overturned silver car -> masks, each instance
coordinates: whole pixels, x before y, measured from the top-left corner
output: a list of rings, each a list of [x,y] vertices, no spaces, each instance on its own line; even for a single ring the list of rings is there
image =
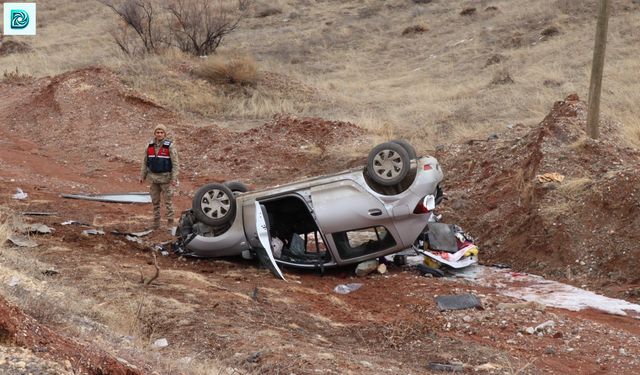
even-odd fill
[[[194,194],[192,208],[182,214],[176,233],[178,249],[186,255],[201,257],[216,257],[238,255],[257,257],[278,276],[283,277],[278,265],[320,269],[356,263],[394,253],[411,247],[427,225],[433,206],[427,208],[427,201],[439,203],[443,196],[440,186],[443,174],[437,160],[432,157],[417,157],[414,148],[404,140],[397,140],[378,145],[369,152],[366,166],[337,173],[303,180],[257,191],[247,191],[246,186],[238,182],[206,184]]]

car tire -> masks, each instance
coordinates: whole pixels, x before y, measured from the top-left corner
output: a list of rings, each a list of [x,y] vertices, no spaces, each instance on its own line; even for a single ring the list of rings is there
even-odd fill
[[[393,140],[390,142],[396,143],[400,145],[404,148],[408,155],[410,160],[413,160],[417,158],[417,154],[414,147],[407,141],[403,139],[395,139],[397,140]]]
[[[231,189],[223,184],[215,183],[210,183],[199,188],[196,192],[193,198],[192,205],[193,213],[200,222],[213,227],[220,227],[231,222],[235,216],[236,208],[236,203],[234,194]]]
[[[226,181],[228,182],[224,182],[224,185],[228,187],[234,194],[234,197],[238,193],[244,193],[248,191],[250,191],[249,190],[248,186],[243,183],[239,181]]]
[[[374,147],[370,152],[367,159],[367,172],[370,178],[377,183],[383,186],[392,186],[400,183],[408,173],[410,169],[410,160],[406,150],[400,144],[392,142],[385,142]]]

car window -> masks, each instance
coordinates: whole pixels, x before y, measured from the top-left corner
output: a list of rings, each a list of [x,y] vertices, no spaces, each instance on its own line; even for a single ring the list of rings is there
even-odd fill
[[[346,259],[354,258],[369,254],[375,253],[386,249],[396,245],[396,241],[386,228],[382,226],[377,226],[361,229],[334,233],[332,234],[336,247],[341,258]]]

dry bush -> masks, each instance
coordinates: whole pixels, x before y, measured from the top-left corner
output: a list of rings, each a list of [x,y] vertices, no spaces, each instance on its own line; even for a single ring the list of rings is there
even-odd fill
[[[9,210],[3,206],[0,206],[0,247],[2,247],[8,239],[12,232],[12,228],[9,216]]]
[[[220,57],[210,58],[201,64],[195,72],[197,76],[205,79],[213,83],[220,84],[226,84],[244,86],[256,86],[258,79],[258,69],[256,61],[250,56],[246,55],[242,56],[237,56],[226,58]]]
[[[162,20],[159,7],[154,1],[148,0],[125,0],[121,1],[113,0],[98,0],[103,4],[113,10],[114,13],[119,16],[122,22],[116,30],[111,33],[115,41],[122,51],[128,54],[141,52],[151,53],[155,52],[166,44],[166,26],[161,24]],[[136,41],[140,42],[143,47],[138,48]]]
[[[22,85],[26,84],[33,81],[33,77],[30,75],[24,73],[20,73],[20,72],[17,66],[14,71],[9,71],[5,70],[3,73],[3,77],[2,81],[6,83]]]
[[[459,14],[462,16],[468,16],[475,15],[477,12],[476,8],[472,7],[470,7],[462,10]]]
[[[403,37],[404,36],[409,35],[413,35],[423,33],[429,30],[428,29],[427,27],[423,25],[412,25],[414,26],[409,26],[405,28],[402,32]]]
[[[185,52],[200,56],[205,56],[214,52],[219,46],[225,36],[234,31],[244,14],[240,9],[246,8],[248,0],[240,0],[236,3],[226,0],[171,0],[166,2],[164,7],[154,0],[98,0],[112,10],[121,20],[121,24],[110,33],[121,50],[127,54],[156,53],[167,47],[174,46]]]
[[[501,69],[495,73],[493,79],[492,77],[491,84],[494,85],[499,85],[511,84],[515,83],[509,72],[507,69]]]
[[[226,1],[194,0],[174,0],[167,7],[168,12],[173,16],[169,27],[172,35],[172,41],[183,51],[199,56],[206,56],[212,53],[218,48],[224,37],[236,29],[242,17],[242,13],[237,13],[233,7]],[[246,8],[246,0],[239,2],[237,9]]]
[[[9,40],[5,40],[0,35],[0,56],[18,53],[26,53],[32,51],[32,49],[27,43],[20,41]]]

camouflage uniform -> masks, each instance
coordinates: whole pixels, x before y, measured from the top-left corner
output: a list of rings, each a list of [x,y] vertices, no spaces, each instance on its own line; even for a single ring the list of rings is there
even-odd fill
[[[168,225],[172,225],[174,216],[172,201],[173,193],[171,182],[176,181],[179,173],[178,153],[175,145],[172,141],[169,147],[169,152],[171,163],[171,172],[155,173],[148,168],[148,149],[153,142],[154,145],[156,157],[166,139],[158,142],[155,139],[149,142],[145,152],[141,170],[141,180],[149,179],[150,185],[150,194],[153,206],[154,220],[154,228],[159,228],[161,219],[161,196],[163,193],[166,207],[167,221]]]

